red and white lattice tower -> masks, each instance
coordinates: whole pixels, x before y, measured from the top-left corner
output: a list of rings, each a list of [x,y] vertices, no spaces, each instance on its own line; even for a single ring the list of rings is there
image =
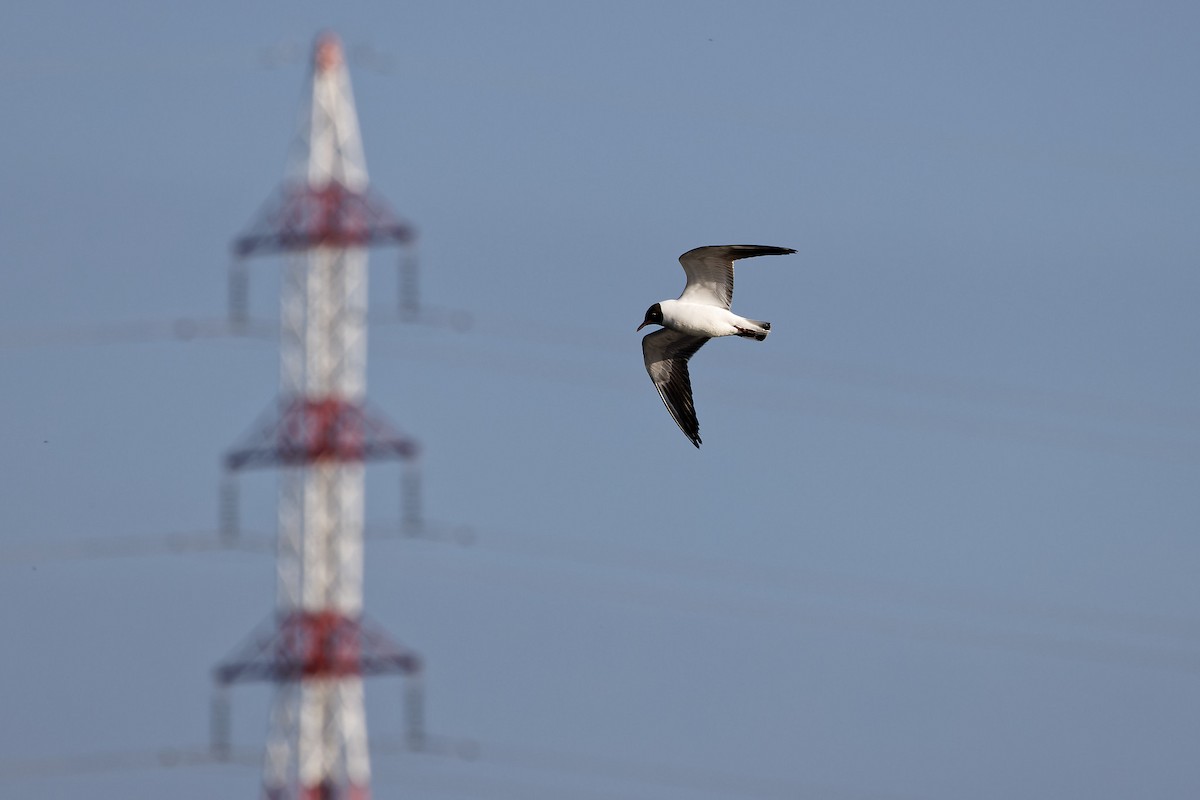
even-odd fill
[[[246,468],[268,466],[283,469],[278,512],[276,614],[214,673],[219,693],[238,681],[267,680],[277,684],[265,756],[263,783],[267,800],[363,800],[369,796],[370,773],[363,693],[363,676],[390,673],[417,677],[421,664],[416,655],[392,642],[383,630],[363,617],[363,505],[364,461],[395,458],[412,467],[418,447],[365,405],[367,283],[367,247],[379,244],[409,245],[415,234],[370,190],[348,74],[338,39],[326,32],[315,41],[310,96],[283,185],[234,247],[235,263],[260,254],[286,255],[281,311],[281,398],[224,460],[228,476]]]

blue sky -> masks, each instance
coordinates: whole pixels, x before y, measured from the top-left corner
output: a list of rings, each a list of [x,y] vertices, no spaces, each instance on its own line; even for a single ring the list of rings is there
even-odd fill
[[[426,515],[473,532],[470,542],[368,541],[367,609],[425,659],[428,727],[441,741],[474,743],[476,758],[379,752],[373,760],[375,797],[516,798],[1108,798],[1185,796],[1200,784],[1198,559],[1200,210],[1197,11],[1186,3],[560,3],[120,4],[35,3],[0,11],[0,101],[7,110],[0,168],[0,346],[6,401],[0,428],[0,626],[9,640],[0,669],[0,786],[17,797],[256,796],[269,688],[236,691],[233,736],[251,764],[143,767],[163,753],[205,744],[211,671],[272,610],[272,560],[244,551],[77,558],[80,551],[214,530],[220,458],[275,396],[278,350],[271,339],[175,337],[178,321],[223,318],[230,243],[280,181],[306,78],[302,59],[318,30],[334,28],[347,44],[371,182],[420,232],[422,295],[430,309],[469,314],[469,330],[387,322],[396,292],[394,252],[373,253],[369,398],[423,445]],[[739,266],[735,310],[775,324],[766,343],[722,340],[703,349],[691,367],[705,446],[696,452],[668,418],[642,368],[635,328],[648,305],[680,291],[679,252],[729,241],[796,247],[798,255]],[[368,727],[381,745],[400,733],[399,684],[381,678],[368,684]],[[241,483],[246,529],[271,532],[275,477],[256,473]],[[397,518],[397,467],[369,469],[367,519],[384,526]],[[251,312],[275,320],[279,264],[254,264]]]

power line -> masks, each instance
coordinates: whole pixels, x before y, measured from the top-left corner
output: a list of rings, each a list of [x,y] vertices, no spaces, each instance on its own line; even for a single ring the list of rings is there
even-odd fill
[[[498,741],[467,740],[474,748],[466,755],[472,761],[544,772],[550,771],[583,777],[612,779],[636,784],[683,790],[706,795],[773,800],[777,798],[817,797],[832,800],[919,800],[916,796],[904,793],[868,791],[836,784],[810,782],[723,771],[719,769],[686,767],[666,763],[574,752],[552,748],[510,744]]]
[[[466,737],[432,736],[417,748],[405,739],[376,737],[370,748],[373,756],[432,758],[452,764],[523,770],[538,775],[554,774],[637,786],[686,791],[697,795],[767,799],[822,798],[829,800],[921,800],[913,794],[865,790],[840,784],[805,781],[619,757]],[[0,761],[0,781],[51,778],[102,773],[225,766],[259,767],[264,753],[259,747],[237,747],[221,755],[201,745],[150,749],[112,750]],[[494,774],[475,777],[479,791],[521,788],[545,789],[545,785],[514,780]],[[629,797],[628,792],[610,793],[571,788],[571,797]],[[432,785],[460,782],[462,771],[449,775],[443,773],[433,778]]]
[[[44,540],[9,543],[0,547],[0,565],[34,564],[59,561],[145,557],[164,555],[226,552],[238,552],[273,555],[275,551],[275,534],[259,531],[240,531],[231,536],[228,531],[220,529],[88,537],[55,541]],[[473,541],[475,534],[470,526],[423,519],[418,525],[377,523],[364,526],[364,537],[368,539],[404,539],[442,542],[465,545]]]
[[[12,328],[0,331],[0,349],[16,349],[64,346],[121,345],[242,337],[256,339],[271,339],[277,337],[277,331],[263,322],[255,321],[240,329],[224,318],[181,317],[167,320],[143,320],[87,323],[71,325]]]
[[[230,754],[228,758],[218,758],[206,747],[187,747],[132,750],[112,750],[0,761],[0,780],[10,780],[55,777],[120,771],[189,768],[226,762],[247,765],[256,765],[261,758],[254,750],[241,748]]]
[[[663,577],[679,578],[759,590],[765,588],[794,592],[797,586],[822,594],[844,598],[906,604],[943,611],[968,612],[1059,623],[1120,633],[1200,640],[1200,619],[1095,609],[1090,607],[1028,602],[976,589],[910,583],[894,579],[704,556],[695,553],[580,538],[483,528],[461,523],[424,520],[419,525],[377,522],[364,525],[364,538],[379,541],[408,541],[454,545],[471,550],[516,556],[537,561],[564,562]],[[224,552],[274,554],[274,534],[262,531],[244,531],[231,538],[223,530],[206,530],[16,543],[0,548],[0,564],[15,565],[58,561]]]
[[[616,587],[607,577],[598,587],[594,576],[576,575],[547,579],[543,574],[532,578],[526,570],[519,579],[522,586],[534,579],[571,595],[590,590],[613,602],[649,609],[658,614],[670,612],[737,619],[754,624],[783,624],[789,631],[799,624],[834,631],[855,632],[965,647],[1009,652],[1083,663],[1173,671],[1191,674],[1200,673],[1200,650],[1188,646],[1141,644],[1023,630],[995,630],[982,628],[970,620],[952,622],[914,619],[912,610],[893,606],[884,611],[872,613],[855,608],[826,607],[793,599],[755,596],[754,588],[721,587],[725,596],[711,586],[694,588],[692,596],[659,582],[633,583],[627,581]],[[1024,625],[1042,622],[1033,618],[1025,618]],[[475,573],[475,580],[495,578]],[[512,585],[512,579],[503,579],[504,585]]]
[[[855,631],[972,648],[993,649],[1078,662],[1200,673],[1200,620],[1059,604],[1035,603],[978,590],[913,584],[900,581],[705,557],[690,553],[432,522],[419,529],[387,524],[367,525],[365,537],[454,545],[469,550],[522,557],[536,564],[573,563],[653,578],[650,583],[613,585],[613,576],[549,577],[570,594],[587,589],[617,602],[661,612],[669,611]],[[41,560],[232,551],[274,553],[273,536],[251,532],[231,541],[216,531],[153,536],[133,536],[11,548],[0,550],[0,561],[7,563],[36,563]],[[1163,639],[1158,643],[1119,641],[1026,630],[996,629],[979,624],[982,616],[1024,625],[1048,625],[1109,635]],[[796,593],[798,586],[811,596],[839,602],[884,604],[887,612],[870,612],[857,608],[819,606]],[[926,611],[957,614],[958,621],[930,621],[913,616]],[[694,588],[663,583],[663,576],[701,583],[705,589]]]
[[[14,350],[51,347],[128,345],[222,339],[232,340],[245,339],[273,342],[279,339],[279,321],[256,318],[198,317],[184,316],[167,319],[150,319],[7,328],[0,330],[0,349]],[[405,324],[467,332],[473,325],[473,315],[463,310],[424,305],[419,308],[399,310],[387,309],[373,310],[369,317],[372,323],[386,325]]]
[[[1019,386],[982,378],[948,374],[920,373],[873,365],[855,364],[814,357],[804,357],[783,362],[773,361],[768,368],[742,362],[725,365],[726,369],[808,382],[830,383],[853,389],[876,389],[923,398],[933,398],[1013,410],[1047,412],[1075,417],[1092,416],[1128,423],[1200,431],[1200,409],[1159,405],[1088,394]],[[0,348],[9,349],[50,346],[134,344],[167,341],[247,338],[269,340],[278,339],[278,322],[248,318],[232,322],[224,318],[182,317],[168,320],[141,320],[0,330]],[[413,324],[487,336],[489,340],[504,339],[545,345],[545,336],[529,329],[525,321],[492,313],[480,313],[423,304],[417,309],[372,309],[368,321],[377,325]],[[571,325],[556,328],[555,347],[627,355],[636,350],[635,343],[619,338],[610,332]],[[527,352],[514,357],[510,354],[503,355],[513,364],[523,361],[543,369],[548,360]],[[420,351],[391,348],[392,354],[419,359]],[[487,360],[463,358],[474,366],[486,366]],[[428,360],[441,360],[450,352],[444,349]],[[551,371],[548,375],[558,380],[562,373]]]
[[[1200,619],[1097,610],[1093,608],[1023,601],[976,589],[910,583],[896,579],[838,573],[831,571],[710,557],[691,552],[541,534],[473,528],[440,540],[499,553],[642,573],[659,578],[666,576],[697,580],[708,586],[723,584],[760,591],[764,588],[793,593],[799,585],[810,591],[855,600],[883,601],[889,605],[904,604],[944,611],[977,613],[1060,623],[1127,634],[1150,635],[1200,641]],[[384,527],[379,533],[390,539]]]
[[[808,387],[785,384],[764,392],[736,393],[717,383],[709,388],[710,402],[753,408],[773,414],[831,419],[904,431],[945,433],[986,441],[1003,441],[1131,459],[1190,465],[1200,463],[1200,442],[1183,438],[1177,433],[1101,430],[1074,416],[1069,421],[1032,419],[990,413],[974,408],[962,412],[906,405],[889,398],[859,398],[833,397]],[[623,379],[641,366],[617,369],[595,360],[582,365],[577,357],[558,359],[535,355],[466,350],[455,342],[443,341],[395,348],[385,342],[375,346],[379,354],[442,365],[450,363],[538,380],[590,386],[606,391],[622,391],[616,387],[633,386]],[[1026,412],[1033,409],[1016,406],[1005,411]]]
[[[885,390],[894,393],[1012,409],[1046,411],[1074,416],[1083,415],[1101,416],[1120,421],[1176,427],[1200,432],[1200,409],[1123,400],[1099,395],[1016,385],[986,378],[940,373],[925,373],[879,365],[857,364],[808,355],[781,360],[776,358],[762,365],[742,360],[723,365],[724,369],[810,382],[830,383],[853,389]],[[602,351],[625,357],[638,349],[638,337],[628,337],[606,330],[584,327],[573,322],[569,325],[556,325],[553,345],[558,348],[581,350],[591,353]],[[491,312],[478,312],[471,315],[470,332],[487,336],[489,340],[506,339],[540,345],[548,344],[541,328],[531,329],[527,320]]]
[[[953,375],[928,375],[806,358],[798,363],[771,364],[770,369],[743,364],[725,364],[725,368],[785,381],[784,385],[769,392],[732,397],[719,385],[713,387],[713,402],[736,402],[739,407],[752,406],[770,413],[802,414],[909,431],[946,433],[976,439],[1012,442],[1140,460],[1187,465],[1200,464],[1200,441],[1179,436],[1200,433],[1200,410],[1158,406],[1079,394],[1027,388]],[[174,320],[142,321],[0,331],[0,349],[52,346],[100,345],[243,338],[271,341],[279,336],[275,324],[259,320],[180,318]],[[374,346],[377,354],[436,364],[455,363],[506,374],[517,374],[540,380],[593,385],[610,391],[620,383],[617,372],[596,361],[581,369],[575,357],[565,361],[535,353],[485,352],[462,347],[465,341],[397,345],[386,342]],[[412,310],[371,312],[377,324],[405,323],[486,335],[491,339],[540,340],[516,324],[505,324],[502,317],[425,306]],[[853,389],[884,390],[892,394],[967,405],[967,411],[914,407],[872,394],[866,399],[831,398],[809,388],[814,382]],[[574,349],[601,350],[628,356],[633,350],[605,332],[584,329],[567,331],[556,337],[557,345]],[[1139,430],[1097,429],[1088,417],[1129,425],[1166,429],[1170,434]],[[1052,417],[1043,419],[997,415],[986,408],[1009,414],[1032,412]]]
[[[215,530],[157,534],[133,534],[52,541],[10,543],[0,548],[0,564],[35,564],[56,561],[145,557],[160,555],[206,553],[228,551],[269,553],[273,543],[270,537],[251,535],[230,541]]]

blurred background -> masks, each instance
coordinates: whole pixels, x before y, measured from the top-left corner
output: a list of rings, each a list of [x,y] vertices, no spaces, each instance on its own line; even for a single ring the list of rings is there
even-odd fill
[[[373,252],[368,397],[423,446],[424,512],[447,536],[367,541],[366,608],[425,661],[426,721],[435,752],[406,750],[399,682],[367,682],[376,798],[1109,798],[1190,796],[1199,784],[1200,361],[1198,11],[1189,3],[1081,3],[513,2],[170,4],[124,1],[99,5],[47,2],[0,10],[0,101],[6,111],[0,169],[0,367],[3,377],[0,503],[0,794],[36,798],[257,797],[270,686],[234,692],[233,763],[207,759],[211,670],[273,609],[274,567],[270,553],[214,547],[221,457],[276,395],[279,345],[271,336],[234,337],[224,325],[230,244],[279,182],[297,123],[313,36],[331,27],[345,42],[372,183],[420,233],[421,298],[435,324],[397,324],[395,253]],[[691,362],[704,447],[696,452],[670,419],[644,372],[636,328],[647,306],[682,289],[677,255],[697,245],[735,242],[797,247],[798,255],[741,263],[735,310],[775,324],[767,342],[714,341]],[[268,542],[275,526],[276,475],[263,471],[241,482],[246,542]],[[397,467],[368,468],[367,518],[374,531],[393,530],[400,513]],[[253,263],[249,313],[271,331],[278,316],[279,263]]]

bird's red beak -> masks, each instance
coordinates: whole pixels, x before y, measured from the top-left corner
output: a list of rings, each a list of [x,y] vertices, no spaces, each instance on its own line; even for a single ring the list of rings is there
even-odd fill
[[[637,327],[636,331],[640,331],[647,324],[649,324],[645,321],[644,321]]]

